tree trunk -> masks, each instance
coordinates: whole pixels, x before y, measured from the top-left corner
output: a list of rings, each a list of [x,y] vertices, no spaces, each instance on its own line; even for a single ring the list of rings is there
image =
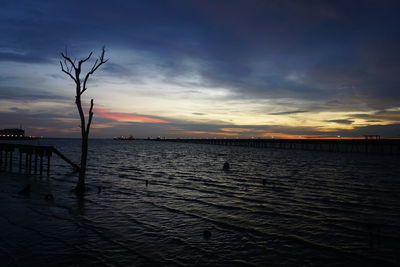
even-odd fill
[[[77,193],[81,194],[85,192],[86,191],[86,187],[85,180],[87,164],[88,144],[88,135],[84,134],[86,135],[82,136],[81,153],[81,161],[79,175],[78,181],[77,185],[75,189]]]

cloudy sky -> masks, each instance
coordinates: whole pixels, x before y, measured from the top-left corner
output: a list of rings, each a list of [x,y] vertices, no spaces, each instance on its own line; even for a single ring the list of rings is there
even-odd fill
[[[1,0],[0,16],[0,128],[23,126],[30,135],[61,137],[79,137],[78,115],[74,102],[74,85],[72,80],[59,70],[60,53],[67,47],[69,56],[79,59],[85,57],[93,50],[95,59],[105,45],[108,61],[93,76],[83,97],[86,104],[94,97],[95,108],[92,137],[111,137],[119,135],[181,137],[266,137],[301,138],[342,136],[357,137],[367,134],[377,134],[387,137],[400,137],[400,28],[400,1],[370,0],[293,1],[285,0],[268,1],[248,0],[172,0],[114,1]]]

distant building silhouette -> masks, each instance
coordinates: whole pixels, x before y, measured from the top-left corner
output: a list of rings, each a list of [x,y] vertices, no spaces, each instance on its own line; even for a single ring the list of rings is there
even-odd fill
[[[379,135],[364,135],[365,139],[368,140],[380,140],[381,138],[381,136]]]
[[[21,138],[25,138],[25,131],[22,129],[14,128],[10,128],[12,129],[4,129],[0,130],[0,137],[3,139],[12,139],[17,138],[15,139]]]

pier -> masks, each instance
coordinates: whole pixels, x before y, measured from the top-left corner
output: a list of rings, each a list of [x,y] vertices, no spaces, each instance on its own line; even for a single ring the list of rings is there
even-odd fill
[[[23,170],[28,174],[38,174],[43,175],[44,169],[49,176],[51,164],[51,158],[54,154],[58,156],[63,160],[73,167],[75,171],[79,171],[79,166],[74,163],[65,156],[59,151],[55,148],[51,146],[42,146],[28,145],[5,143],[0,143],[0,169],[5,170],[13,170],[13,164],[18,163],[18,168],[20,172]]]
[[[160,141],[202,144],[248,147],[282,149],[291,149],[315,151],[340,152],[349,153],[387,154],[390,155],[400,155],[400,139],[364,138],[366,139],[155,139],[153,140]]]

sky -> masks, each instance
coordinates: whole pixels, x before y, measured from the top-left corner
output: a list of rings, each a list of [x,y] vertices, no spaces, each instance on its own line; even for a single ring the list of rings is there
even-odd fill
[[[91,137],[106,138],[123,135],[132,135],[136,137],[200,138],[311,138],[360,137],[364,135],[380,135],[384,137],[400,137],[400,28],[400,1],[282,0],[261,1],[255,0],[172,0],[114,1],[1,0],[0,21],[0,128],[24,127],[27,135],[51,137],[79,137],[80,133],[78,113],[74,102],[75,90],[74,83],[60,68],[61,53],[67,48],[68,55],[79,60],[93,51],[93,55],[85,70],[90,68],[105,45],[108,62],[100,67],[88,82],[88,89],[83,96],[86,112],[93,97],[95,106]]]

